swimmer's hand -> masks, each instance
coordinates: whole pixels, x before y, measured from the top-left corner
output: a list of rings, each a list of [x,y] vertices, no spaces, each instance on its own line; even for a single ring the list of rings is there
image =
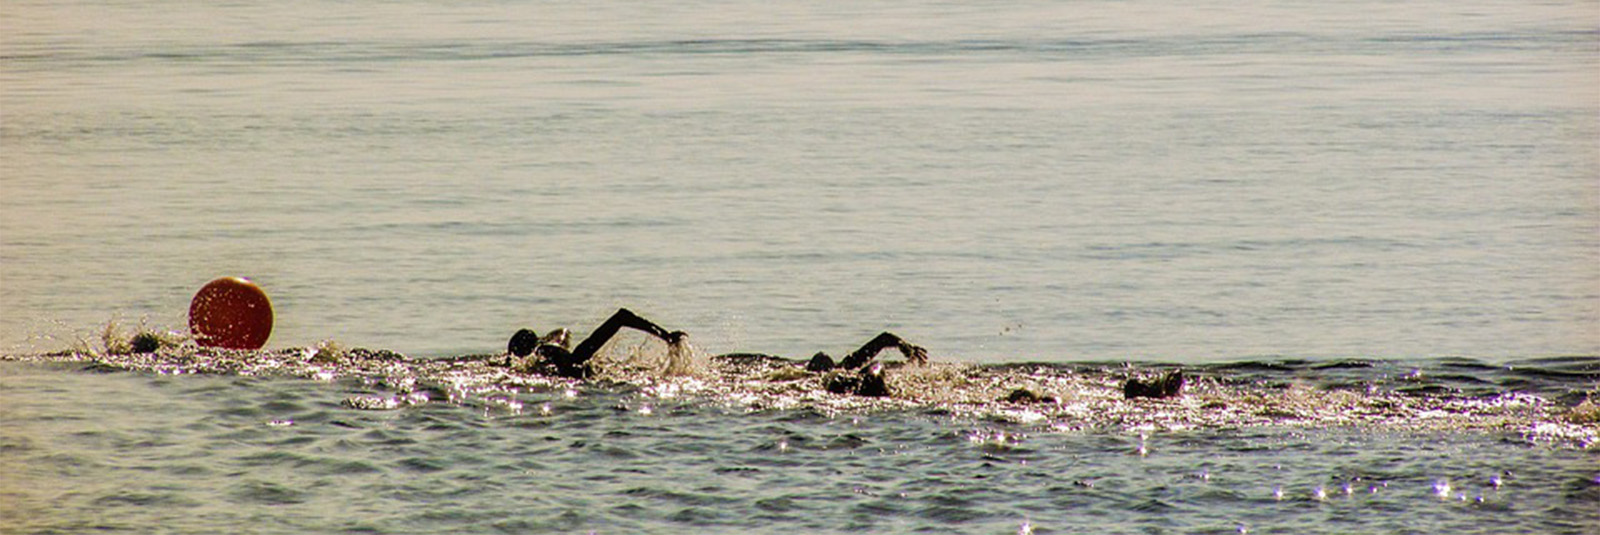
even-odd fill
[[[926,349],[902,340],[898,345],[899,350],[909,362],[920,364],[925,364],[928,358]]]
[[[683,342],[688,337],[687,333],[680,331],[674,331],[667,334],[664,338],[667,343],[673,345],[677,345]]]

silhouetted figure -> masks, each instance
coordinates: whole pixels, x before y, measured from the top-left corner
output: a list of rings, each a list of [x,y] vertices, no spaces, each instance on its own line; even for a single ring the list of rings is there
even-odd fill
[[[1151,379],[1129,378],[1123,385],[1124,399],[1141,398],[1170,398],[1179,395],[1185,383],[1185,379],[1182,370],[1175,370]]]
[[[1001,400],[1007,402],[1021,404],[1052,403],[1058,403],[1058,399],[1052,396],[1044,395],[1039,394],[1024,388],[1019,388],[1014,390]]]
[[[830,356],[822,352],[816,353],[806,367],[808,371],[823,372],[838,369],[855,369],[864,367],[874,359],[880,352],[891,347],[898,348],[906,358],[908,362],[923,363],[927,362],[927,353],[924,348],[911,344],[898,336],[884,331],[866,343],[859,349],[851,353],[836,365]]]
[[[910,343],[892,333],[884,332],[873,338],[859,349],[849,354],[837,365],[827,353],[819,352],[807,363],[806,370],[813,372],[834,372],[825,381],[825,388],[831,392],[877,397],[888,396],[890,392],[884,380],[882,366],[874,361],[877,355],[884,350],[893,347],[898,348],[909,362],[921,364],[927,362],[927,353],[924,348]]]
[[[530,329],[520,329],[508,341],[507,352],[520,358],[535,355],[539,358],[530,364],[535,373],[572,378],[587,378],[594,374],[589,362],[597,351],[602,347],[624,326],[650,334],[671,344],[678,343],[685,334],[680,331],[670,331],[623,308],[619,310],[573,350],[567,350],[571,332],[560,328],[543,336]],[[912,363],[926,363],[927,351],[891,333],[885,332],[878,335],[837,363],[825,353],[819,352],[806,365],[807,371],[830,374],[824,380],[824,387],[831,392],[879,397],[890,395],[881,365],[874,360],[884,349],[897,348]]]
[[[533,364],[535,370],[546,375],[574,378],[586,378],[594,374],[589,361],[623,327],[629,327],[657,337],[670,344],[677,344],[686,335],[681,331],[668,331],[622,307],[598,327],[572,351],[567,349],[571,333],[565,328],[555,330],[542,337],[530,329],[520,329],[508,341],[507,352],[518,357],[537,355],[540,359]]]

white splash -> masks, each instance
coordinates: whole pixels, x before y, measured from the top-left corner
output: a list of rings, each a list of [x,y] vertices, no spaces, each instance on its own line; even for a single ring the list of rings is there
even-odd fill
[[[709,370],[709,360],[703,352],[699,351],[687,341],[687,337],[683,337],[675,342],[668,344],[666,365],[662,373],[667,376],[702,376]]]

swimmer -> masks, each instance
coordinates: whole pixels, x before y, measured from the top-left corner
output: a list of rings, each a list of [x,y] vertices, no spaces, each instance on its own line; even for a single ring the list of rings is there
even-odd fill
[[[589,360],[623,327],[629,327],[654,336],[670,344],[679,344],[686,335],[681,331],[669,331],[623,307],[604,322],[587,338],[580,342],[575,350],[569,350],[570,332],[564,328],[557,329],[541,337],[530,329],[520,329],[510,338],[507,348],[508,353],[517,357],[538,356],[533,368],[543,374],[571,378],[586,378],[594,375]],[[508,357],[506,365],[512,363]]]
[[[898,349],[910,363],[923,364],[927,363],[927,350],[908,342],[896,335],[884,331],[837,363],[827,353],[819,352],[806,365],[806,371],[821,373],[840,371],[844,373],[831,373],[825,380],[825,386],[830,392],[875,397],[882,397],[891,395],[882,375],[882,366],[874,361],[877,355],[884,350],[893,347]]]
[[[1182,370],[1178,369],[1152,378],[1129,377],[1123,384],[1124,399],[1143,398],[1163,399],[1176,397],[1181,394],[1186,381]]]
[[[619,310],[573,350],[569,351],[570,331],[558,328],[542,337],[530,329],[521,329],[510,338],[507,349],[509,354],[517,357],[538,356],[531,368],[541,374],[572,378],[586,378],[594,375],[588,361],[624,326],[650,334],[671,344],[678,344],[686,334],[680,331],[670,332],[624,308]],[[897,348],[909,362],[919,364],[927,362],[927,350],[890,333],[884,331],[837,363],[826,353],[818,352],[805,366],[806,371],[831,374],[825,379],[825,386],[830,392],[872,396],[890,396],[882,374],[882,366],[874,362],[879,353],[890,348]],[[512,365],[509,357],[503,365]]]
[[[865,367],[882,351],[891,347],[897,348],[906,358],[908,362],[921,364],[928,362],[926,349],[908,342],[896,335],[888,332],[883,332],[846,357],[836,365],[832,358],[824,352],[817,353],[806,366],[808,371],[823,372],[839,369],[857,369]]]

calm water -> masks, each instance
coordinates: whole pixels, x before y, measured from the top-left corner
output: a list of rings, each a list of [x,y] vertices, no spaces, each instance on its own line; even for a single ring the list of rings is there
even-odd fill
[[[9,0],[0,9],[0,361],[77,347],[92,354],[107,323],[182,331],[193,291],[218,275],[252,276],[273,296],[278,328],[254,368],[194,366],[181,350],[147,363],[84,355],[0,364],[0,523],[30,532],[530,532],[836,531],[1322,533],[1597,532],[1596,427],[1566,414],[1595,391],[1600,338],[1600,5],[1593,2],[786,2],[712,3],[362,2],[196,3]],[[929,347],[934,361],[981,366],[908,374],[893,404],[862,404],[827,396],[805,380],[728,384],[693,389],[649,374],[586,385],[545,384],[472,367],[453,377],[428,370],[321,372],[287,356],[326,340],[429,358],[496,352],[517,327],[589,329],[620,305],[690,334],[703,353],[839,354],[886,328]],[[1202,378],[1184,401],[1136,403],[1114,399],[1121,376],[1184,364]],[[486,388],[469,396],[383,411],[357,411],[348,400],[402,394],[404,381]],[[1061,399],[1038,411],[993,401],[1011,387],[1036,388]]]
[[[892,328],[948,358],[976,361],[1119,359],[1202,361],[1262,355],[1514,357],[1600,353],[1600,95],[1600,8],[1591,3],[1455,2],[1408,3],[1070,2],[983,4],[687,4],[486,2],[454,7],[420,3],[304,2],[285,5],[9,2],[3,11],[0,143],[0,342],[16,351],[51,351],[112,319],[182,330],[188,298],[216,275],[252,276],[270,291],[280,315],[274,346],[308,345],[325,339],[431,357],[492,350],[519,326],[587,328],[621,305],[687,331],[712,350],[808,354]]]

